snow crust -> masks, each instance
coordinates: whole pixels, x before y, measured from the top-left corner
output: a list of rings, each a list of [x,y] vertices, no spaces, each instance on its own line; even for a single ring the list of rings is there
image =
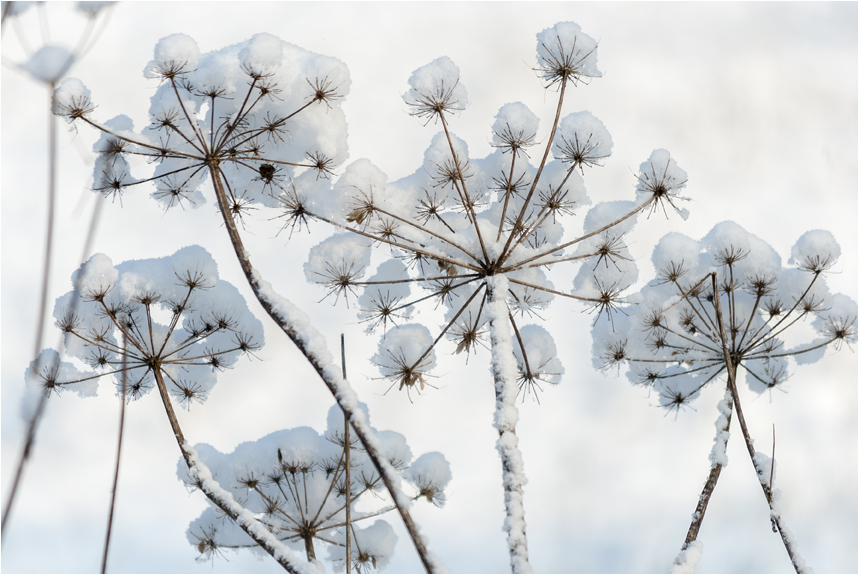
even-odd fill
[[[508,281],[502,274],[486,278],[490,294],[486,309],[489,317],[492,355],[491,367],[495,382],[496,394],[496,405],[494,427],[500,432],[496,447],[502,460],[502,481],[504,486],[506,514],[503,528],[507,535],[507,542],[511,555],[511,566],[514,573],[527,573],[532,571],[528,559],[526,529],[523,501],[523,488],[527,481],[524,465],[515,430],[519,417],[516,405],[518,367],[514,358],[506,301]]]

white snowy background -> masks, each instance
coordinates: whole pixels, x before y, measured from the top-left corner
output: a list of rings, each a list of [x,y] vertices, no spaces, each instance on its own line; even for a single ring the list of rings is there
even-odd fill
[[[158,38],[181,31],[195,37],[202,52],[233,44],[264,30],[308,50],[340,58],[352,72],[351,92],[343,105],[349,126],[350,161],[368,156],[393,181],[414,171],[437,128],[411,118],[401,98],[411,71],[444,54],[458,64],[471,104],[451,125],[477,158],[490,153],[490,125],[500,105],[521,100],[541,117],[544,138],[557,97],[544,91],[534,72],[535,34],[559,21],[573,20],[599,42],[599,63],[606,76],[570,91],[566,111],[590,110],[606,124],[616,145],[604,168],[589,170],[584,182],[592,199],[632,199],[637,167],[655,148],[666,147],[689,176],[690,218],[654,216],[639,223],[629,242],[644,278],[653,277],[649,259],[654,241],[671,230],[699,238],[717,223],[730,218],[771,244],[785,260],[801,232],[819,228],[831,230],[843,248],[840,261],[828,278],[831,291],[857,295],[857,9],[856,3],[598,3],[168,3],[119,4],[94,49],[71,71],[91,88],[100,121],[123,112],[145,126],[149,98],[158,84],[141,76]],[[566,370],[562,383],[522,406],[518,430],[528,478],[525,501],[532,566],[539,572],[665,572],[678,552],[707,473],[721,386],[712,386],[686,411],[666,416],[640,387],[590,366],[590,317],[579,304],[556,300],[544,315]],[[310,247],[331,233],[320,223],[288,242],[261,208],[245,237],[256,265],[281,293],[308,312],[335,352],[345,332],[350,380],[369,408],[373,427],[405,433],[414,453],[441,450],[451,463],[453,478],[444,510],[417,504],[414,513],[436,553],[456,572],[504,572],[509,564],[502,530],[503,506],[487,349],[465,362],[448,344],[440,347],[437,386],[413,400],[387,387],[369,361],[378,339],[365,336],[352,311],[320,301],[325,291],[306,283],[301,269]],[[169,255],[183,245],[201,244],[215,256],[222,277],[237,285],[267,329],[262,361],[244,362],[223,375],[205,405],[178,414],[187,438],[226,451],[278,429],[308,425],[322,432],[332,398],[307,363],[262,311],[245,284],[212,200],[195,211],[161,212],[145,190],[134,190],[104,209],[95,247],[116,262]],[[857,364],[855,350],[845,349],[795,370],[786,390],[757,398],[741,386],[747,420],[760,450],[768,452],[775,423],[783,517],[799,541],[801,555],[819,572],[857,572]],[[93,572],[100,567],[120,406],[106,385],[97,399],[82,400],[69,393],[50,401],[1,549],[3,572]],[[32,352],[45,214],[48,90],[6,64],[25,58],[13,27],[3,31],[2,114],[2,479],[4,504],[23,436],[20,402],[25,368]],[[228,553],[227,560],[199,563],[184,531],[207,505],[201,493],[188,494],[175,473],[179,453],[156,393],[129,407],[109,569],[115,572],[277,572],[272,559]],[[791,565],[778,536],[771,532],[765,500],[737,431],[699,538],[704,544],[699,572],[789,572]],[[80,265],[84,233],[97,196],[89,192],[94,132],[70,132],[60,126],[59,205],[50,301],[70,289],[69,274]],[[52,40],[72,45],[84,22],[66,6],[47,5]],[[419,572],[420,563],[396,517],[390,517],[400,538],[389,572]],[[37,11],[32,9],[21,22],[32,44],[39,46]],[[44,346],[54,346],[58,333],[50,325]]]

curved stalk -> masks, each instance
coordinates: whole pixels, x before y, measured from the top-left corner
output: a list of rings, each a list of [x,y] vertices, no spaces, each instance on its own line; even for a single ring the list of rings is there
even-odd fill
[[[357,397],[347,382],[327,360],[328,350],[317,341],[322,337],[308,326],[297,328],[291,320],[299,313],[290,302],[276,294],[253,267],[231,215],[225,190],[220,175],[217,159],[212,159],[209,165],[211,178],[225,225],[240,265],[253,292],[262,307],[305,357],[329,389],[351,424],[372,462],[380,474],[387,489],[391,495],[424,567],[428,573],[445,570],[438,560],[430,555],[426,544],[409,512],[410,499],[399,489],[400,479],[393,467],[381,456],[380,445],[361,412],[357,410]]]
[[[174,410],[159,365],[153,371],[159,393],[166,411],[170,425],[192,478],[197,480],[197,485],[206,496],[249,535],[260,547],[264,549],[286,570],[291,573],[298,573],[315,571],[314,565],[301,562],[297,559],[289,548],[284,545],[264,527],[262,527],[253,515],[238,504],[229,492],[222,489],[212,477],[209,471],[198,458],[196,452],[186,442]]]

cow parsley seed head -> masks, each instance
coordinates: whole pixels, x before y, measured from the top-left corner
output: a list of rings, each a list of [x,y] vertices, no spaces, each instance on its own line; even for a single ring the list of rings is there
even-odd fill
[[[349,527],[352,538],[352,566],[384,568],[393,554],[396,537],[387,522],[374,518],[394,509],[384,501],[381,478],[367,455],[352,435],[349,445],[349,478],[347,482],[343,411],[334,405],[328,412],[326,430],[321,434],[307,427],[276,431],[256,440],[240,444],[230,453],[222,453],[205,443],[194,446],[199,458],[242,505],[260,518],[260,527],[269,531],[285,542],[307,553],[309,559],[321,557],[319,545],[328,548],[328,560],[341,564],[345,561],[346,493],[350,492],[351,512]],[[372,429],[380,444],[380,454],[399,470],[416,491],[414,500],[425,500],[441,508],[446,500],[445,490],[451,479],[450,466],[442,454],[436,452],[425,454],[415,460],[404,436],[392,431]],[[257,547],[233,521],[220,515],[213,506],[190,524],[186,533],[189,541],[205,559],[214,559],[215,550],[240,547],[251,548]],[[199,487],[181,458],[177,465],[177,475],[191,490]],[[369,423],[366,405],[359,403],[358,407]]]
[[[81,81],[76,78],[65,78],[55,90],[53,96],[52,109],[53,113],[65,118],[70,122],[86,116],[90,114],[95,110],[95,106],[91,100],[91,93]]]
[[[508,285],[504,318],[516,335],[513,349],[523,398],[561,380],[563,371],[550,335],[538,325],[558,297],[580,301],[580,311],[595,312],[595,322],[604,319],[610,324],[624,312],[625,290],[637,280],[637,269],[624,239],[641,212],[664,201],[674,201],[685,182],[672,180],[682,172],[663,150],[651,156],[652,170],[660,169],[659,193],[638,196],[638,201],[602,202],[584,213],[583,233],[577,237],[568,231],[570,219],[591,204],[583,181],[586,170],[604,164],[614,144],[603,123],[587,111],[562,116],[563,98],[559,98],[555,120],[533,161],[528,150],[540,142],[538,117],[520,102],[502,105],[491,127],[491,144],[496,150],[485,158],[473,158],[465,141],[449,130],[448,118],[468,103],[458,68],[444,56],[414,72],[409,80],[410,90],[403,96],[413,115],[442,123],[414,173],[394,182],[367,160],[359,160],[347,167],[329,190],[321,188],[312,203],[301,205],[311,216],[334,224],[339,231],[311,249],[304,275],[328,292],[321,299],[337,301],[357,295],[360,320],[384,333],[373,360],[391,386],[410,393],[425,391],[436,359],[435,348],[447,340],[453,342],[453,356],[478,350],[490,323],[487,286],[497,275],[506,277]],[[598,75],[594,41],[573,24],[563,22],[539,35],[538,54],[546,81],[577,81]],[[439,309],[445,315],[441,329],[434,332],[419,324],[421,308]],[[375,272],[370,268],[372,248],[382,248],[383,260]],[[573,283],[562,271],[579,265]],[[557,281],[549,274],[562,269]]]
[[[436,120],[446,113],[452,113],[464,110],[468,103],[467,93],[464,87],[460,82],[460,74],[459,69],[449,57],[441,57],[416,70],[409,79],[410,90],[403,95],[404,102],[411,107],[411,115],[429,120]]]
[[[667,217],[666,203],[685,219],[689,216],[687,210],[678,208],[675,202],[689,199],[678,195],[678,191],[684,188],[688,180],[686,172],[680,168],[667,150],[659,149],[653,152],[648,160],[641,164],[636,190],[638,200],[653,198],[650,213],[655,212],[660,207]]]
[[[218,202],[227,216],[247,227],[260,207],[279,208],[283,205],[290,229],[305,227],[310,219],[303,200],[315,187],[316,180],[329,178],[346,156],[346,125],[339,101],[349,90],[349,76],[342,62],[304,51],[269,34],[259,34],[243,43],[201,55],[195,41],[185,34],[174,34],[159,41],[143,75],[162,81],[151,99],[150,124],[137,132],[125,116],[101,123],[92,118],[93,107],[87,90],[77,81],[67,81],[56,90],[54,113],[101,131],[101,137],[93,149],[98,154],[94,174],[94,191],[115,199],[147,183],[154,188],[152,195],[166,210],[176,207],[195,208],[205,204],[203,190],[208,182],[227,198]],[[148,175],[135,178],[129,158],[143,158],[153,165]]]
[[[568,81],[576,85],[580,82],[586,83],[591,78],[603,76],[597,66],[597,43],[593,38],[582,32],[580,26],[572,22],[561,22],[550,28],[545,29],[537,35],[537,71],[548,87],[566,83]]]
[[[216,382],[216,373],[233,367],[241,355],[249,355],[263,345],[262,325],[249,312],[243,298],[233,286],[218,278],[216,265],[209,254],[199,246],[189,246],[166,258],[129,261],[115,266],[106,255],[96,254],[72,275],[73,290],[58,299],[53,313],[58,325],[65,335],[65,354],[88,364],[92,373],[71,371],[55,357],[42,357],[36,364],[44,386],[58,391],[67,387],[83,395],[95,395],[96,381],[105,376],[111,376],[119,387],[125,384],[129,399],[137,399],[157,385],[188,409],[192,403],[203,403]],[[166,313],[170,319],[164,324],[158,318]]]
[[[676,233],[667,234],[656,246],[652,260],[658,276],[637,294],[638,305],[618,307],[627,315],[615,314],[613,332],[603,324],[594,326],[594,363],[604,368],[629,366],[628,378],[634,385],[647,385],[657,392],[660,406],[676,412],[690,405],[704,387],[726,376],[728,365],[723,344],[738,375],[742,375],[751,390],[758,393],[780,388],[795,372],[797,366],[818,361],[830,345],[836,350],[856,340],[856,302],[841,294],[830,295],[823,274],[813,268],[828,255],[840,253],[832,235],[821,231],[804,234],[792,250],[794,267],[785,267],[772,247],[734,222],[721,222],[699,241]],[[817,332],[818,337],[810,341],[797,332],[804,323]],[[716,312],[716,297],[720,302],[721,316]],[[712,291],[714,273],[717,292]],[[722,342],[722,325],[727,339]],[[622,347],[618,334],[624,334]]]

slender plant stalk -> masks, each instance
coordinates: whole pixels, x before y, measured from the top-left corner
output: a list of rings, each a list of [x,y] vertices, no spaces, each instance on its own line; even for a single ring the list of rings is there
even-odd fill
[[[41,394],[34,414],[29,423],[22,453],[17,466],[14,480],[3,512],[2,523],[2,528],[5,532],[6,523],[15,498],[24,467],[28,459],[34,442],[37,429],[47,403],[48,395]],[[91,249],[100,218],[103,202],[98,198],[90,223],[81,258],[84,262]],[[62,351],[64,340],[63,335],[61,335],[55,349]],[[75,314],[78,299],[74,297],[71,313]],[[76,283],[75,290],[79,289]]]
[[[491,351],[492,355],[491,363],[495,386],[496,405],[494,425],[500,435],[496,445],[502,464],[502,480],[504,488],[506,515],[504,526],[506,533],[512,573],[528,573],[533,571],[529,563],[524,515],[523,490],[525,482],[523,458],[518,446],[518,439],[515,433],[515,425],[518,420],[518,410],[516,406],[517,382],[508,376],[517,371],[508,324],[509,311],[506,300],[508,289],[507,277],[502,276],[488,277],[489,299],[487,309],[490,322]]]
[[[351,536],[349,527],[351,524],[351,468],[350,453],[351,449],[350,440],[350,426],[348,417],[344,412],[344,428],[345,454],[345,460],[346,510],[346,574],[351,573]],[[344,334],[341,333],[341,358],[343,378],[345,381],[347,377],[345,358],[345,341]]]
[[[301,571],[300,567],[287,557],[267,539],[259,536],[256,530],[249,527],[247,514],[240,514],[234,511],[233,506],[217,492],[209,487],[205,481],[200,481],[198,486],[204,494],[251,537],[258,545],[264,549],[286,570],[291,573],[297,573]],[[186,442],[174,410],[159,366],[155,366],[152,370],[172,430],[184,459],[189,468],[196,470],[197,466],[186,449]]]
[[[272,301],[263,293],[258,274],[254,269],[251,263],[231,214],[227,197],[220,175],[217,159],[213,159],[209,165],[209,170],[221,213],[239,263],[254,294],[265,311],[294,343],[299,350],[307,359],[329,389],[337,402],[355,428],[355,432],[380,475],[395,504],[425,569],[429,574],[436,571],[436,563],[430,557],[427,547],[408,509],[405,497],[398,497],[400,491],[395,487],[397,479],[369,438],[364,428],[355,424],[355,412],[343,399],[337,382],[333,379],[323,363],[314,354],[296,330],[276,309]]]
[[[721,472],[723,467],[721,463],[713,462],[707,479],[700,495],[696,509],[681,551],[686,550],[690,544],[696,540],[701,526],[711,497],[714,491]],[[723,427],[719,428],[716,441],[720,441],[719,435],[729,432],[731,420],[733,412],[733,403],[731,391],[728,389],[728,395],[724,400],[728,411],[725,423]]]
[[[763,478],[763,474],[755,459],[755,450],[743,415],[736,384],[736,366],[733,365],[728,346],[728,340],[723,322],[718,287],[715,272],[711,275],[713,291],[715,295],[714,299],[719,330],[723,350],[728,371],[728,384],[730,388],[735,408],[745,443],[763,491],[765,497],[770,508],[770,515],[772,523],[779,533],[796,573],[806,572],[806,566],[805,562],[796,549],[796,543],[783,525],[779,511],[775,509],[771,487]]]
[[[49,108],[49,143],[48,156],[49,160],[48,173],[48,205],[45,246],[39,307],[37,314],[37,330],[34,342],[34,352],[32,357],[39,358],[42,344],[44,324],[47,311],[47,301],[50,278],[56,198],[56,131],[56,119]],[[47,399],[47,395],[42,395],[29,426],[25,443],[16,471],[12,486],[7,501],[0,525],[0,534],[4,534],[7,522],[22,474],[24,466],[29,458],[38,425],[44,410]],[[51,82],[49,94],[53,94],[56,85]],[[38,373],[41,366],[37,364],[35,368]],[[8,3],[6,8],[12,5]]]
[[[123,437],[126,400],[127,378],[127,355],[126,351],[127,343],[123,334],[123,359],[121,398],[121,404],[117,452],[116,463],[114,473],[113,483],[105,544],[101,572],[105,575],[112,528],[112,524],[114,515],[116,495],[117,488]]]

